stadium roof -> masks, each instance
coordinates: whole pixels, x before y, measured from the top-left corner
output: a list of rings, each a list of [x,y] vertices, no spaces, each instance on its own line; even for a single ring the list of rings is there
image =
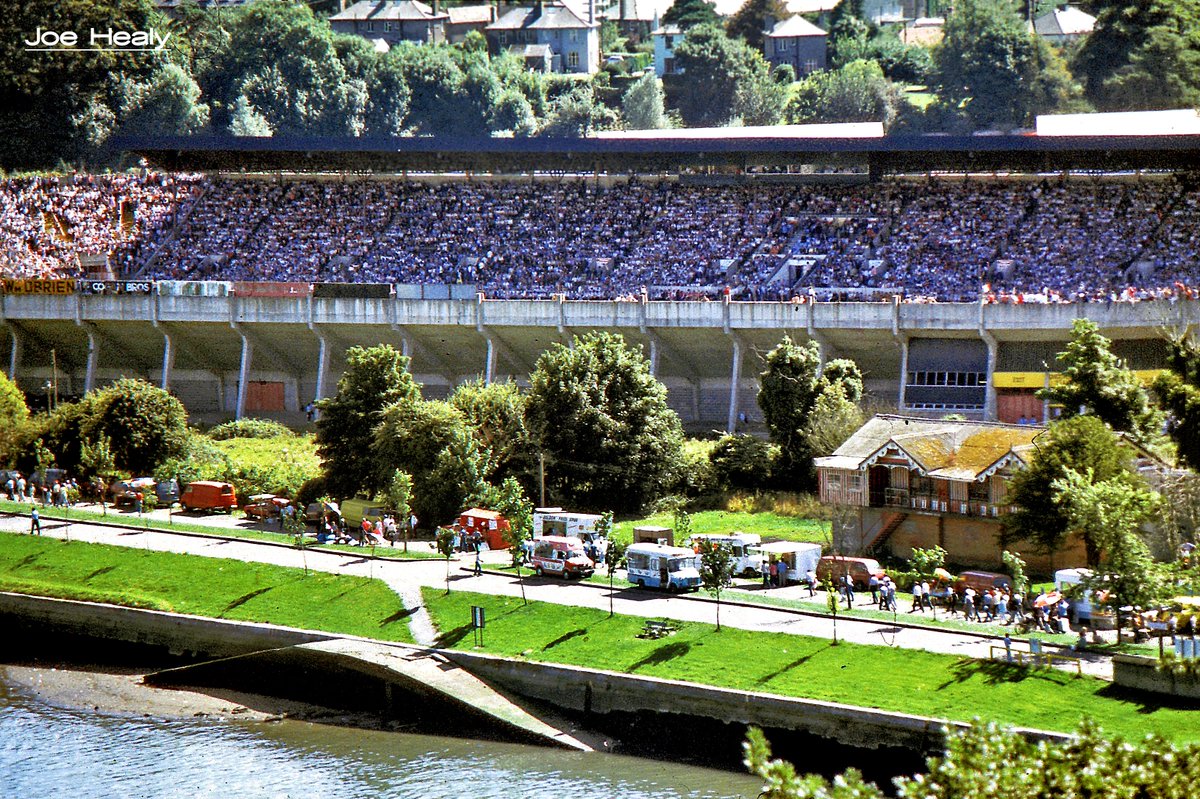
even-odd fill
[[[160,137],[121,137],[114,145],[170,170],[329,172],[472,171],[506,173],[562,171],[567,172],[658,173],[710,166],[737,169],[806,164],[869,169],[870,173],[950,171],[956,172],[1097,170],[1114,171],[1142,169],[1165,170],[1190,169],[1200,162],[1200,134],[1140,136],[1045,136],[1021,135],[960,136],[805,136],[784,130],[777,135],[738,136],[734,130],[718,138],[699,137],[692,131],[679,131],[677,135],[629,132],[624,137],[550,138],[442,137],[351,138],[309,137],[238,138],[229,136]]]

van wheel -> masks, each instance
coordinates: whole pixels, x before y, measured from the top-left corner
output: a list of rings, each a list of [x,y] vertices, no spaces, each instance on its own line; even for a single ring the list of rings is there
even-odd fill
[[[542,567],[538,566],[536,567],[535,568],[535,572],[536,576],[540,578],[541,577],[543,576],[543,572]]]
[[[644,580],[643,580],[639,578],[636,582],[637,587],[644,589],[645,587]]]
[[[665,587],[666,592],[670,594],[676,593],[677,589],[676,585],[670,582],[669,581]]]

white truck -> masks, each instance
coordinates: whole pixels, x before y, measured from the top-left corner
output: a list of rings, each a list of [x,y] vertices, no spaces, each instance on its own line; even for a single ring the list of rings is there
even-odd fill
[[[782,541],[758,545],[753,549],[760,559],[760,574],[762,565],[774,560],[783,564],[787,567],[786,581],[791,584],[804,582],[810,570],[815,572],[822,555],[821,544]]]
[[[757,534],[751,534],[739,532],[734,532],[726,534],[693,534],[689,539],[688,544],[694,547],[702,540],[727,546],[731,554],[732,575],[757,576],[761,574],[762,562],[762,556],[760,552],[751,548],[761,545],[761,536]]]
[[[559,507],[544,507],[534,509],[532,528],[532,540],[525,543],[526,552],[531,554],[534,542],[544,537],[551,536],[567,537],[580,539],[589,555],[594,561],[602,561],[607,550],[607,539],[597,534],[596,529],[601,517],[600,515],[568,512]]]

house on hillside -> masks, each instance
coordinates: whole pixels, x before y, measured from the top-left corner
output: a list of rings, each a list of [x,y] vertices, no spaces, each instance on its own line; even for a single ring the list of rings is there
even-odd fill
[[[594,1],[588,4],[586,11],[577,11],[561,2],[543,2],[539,0],[534,5],[513,7],[504,12],[485,29],[490,52],[494,55],[506,50],[515,49],[529,60],[531,53],[529,45],[542,45],[534,50],[535,59],[542,60],[548,54],[553,72],[592,74],[599,70],[600,50],[599,24],[595,18]]]
[[[1044,427],[971,421],[934,420],[892,415],[875,415],[830,456],[816,459],[820,500],[835,508],[836,545],[845,553],[880,551],[906,558],[914,547],[942,546],[952,563],[993,567],[1002,561],[998,538],[1001,522],[1011,509],[1007,501],[1008,483],[1013,474],[1031,461]],[[1085,557],[1081,543],[1050,558],[1018,544],[1014,546],[1034,569],[1084,565]]]
[[[1060,9],[1055,9],[1033,20],[1033,29],[1037,35],[1055,44],[1063,44],[1080,39],[1090,34],[1095,26],[1096,18],[1076,7],[1066,6]]]
[[[773,68],[781,64],[791,64],[797,78],[801,78],[815,71],[825,69],[827,36],[825,31],[799,16],[793,16],[772,26],[764,35],[764,55]]]
[[[676,25],[665,25],[656,29],[652,33],[654,52],[654,67],[656,75],[660,78],[665,75],[676,74],[677,70],[675,66],[674,55],[674,48],[683,40],[684,32]]]
[[[362,36],[379,46],[379,41],[390,47],[404,41],[423,43],[437,43],[446,41],[446,26],[450,15],[439,11],[436,2],[431,6],[417,0],[360,0],[348,8],[328,18],[333,32]]]
[[[465,5],[447,7],[448,20],[446,26],[446,40],[452,44],[456,44],[464,40],[469,32],[478,31],[486,36],[486,29],[488,25],[495,21],[495,6],[491,5]]]

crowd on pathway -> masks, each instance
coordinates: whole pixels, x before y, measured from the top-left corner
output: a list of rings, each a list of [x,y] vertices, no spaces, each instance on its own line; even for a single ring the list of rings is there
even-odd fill
[[[716,298],[727,289],[738,299],[798,301],[900,296],[911,302],[962,301],[1029,303],[1195,298],[1200,287],[1200,188],[1178,178],[1068,180],[1027,178],[895,180],[872,184],[707,185],[634,179],[607,187],[579,178],[554,182],[241,180],[144,173],[136,175],[13,178],[0,181],[0,269],[5,277],[55,277],[81,274],[80,256],[107,255],[116,273],[153,279],[428,284],[469,284],[493,298],[662,299]]]

